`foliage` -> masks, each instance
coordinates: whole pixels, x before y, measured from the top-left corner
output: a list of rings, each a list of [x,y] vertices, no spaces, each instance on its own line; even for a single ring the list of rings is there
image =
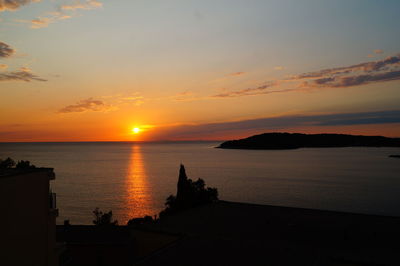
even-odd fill
[[[15,168],[20,169],[27,169],[36,168],[36,166],[31,164],[30,165],[30,161],[26,161],[20,160],[22,161],[18,161],[18,163],[17,163]]]
[[[93,221],[94,224],[100,226],[118,225],[118,221],[116,220],[112,221],[112,217],[113,215],[111,209],[109,212],[103,213],[97,206],[93,212],[95,218]]]
[[[9,157],[7,159],[3,160],[0,159],[0,169],[8,169],[13,167],[14,165],[15,167],[15,161]]]
[[[0,169],[10,169],[14,167],[17,169],[27,169],[35,168],[37,167],[31,164],[30,165],[30,161],[23,161],[25,160],[18,161],[17,165],[14,160],[9,157],[8,158],[4,160],[0,159]]]
[[[177,196],[171,195],[166,199],[166,209],[160,213],[160,217],[165,215],[200,205],[214,202],[218,200],[218,190],[215,188],[206,187],[204,180],[199,178],[197,181],[193,181],[187,177],[184,165],[181,165],[179,174]]]

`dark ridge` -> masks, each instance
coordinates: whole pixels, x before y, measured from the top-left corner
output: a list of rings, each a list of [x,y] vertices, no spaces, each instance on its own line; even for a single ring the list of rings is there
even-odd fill
[[[400,138],[391,138],[380,136],[368,136],[339,134],[313,134],[291,133],[263,133],[265,134],[255,135],[244,139],[225,141],[216,148],[233,149],[272,149],[270,150],[279,149],[315,148],[332,147],[400,147]]]
[[[400,155],[389,155],[389,157],[394,158],[400,158]]]

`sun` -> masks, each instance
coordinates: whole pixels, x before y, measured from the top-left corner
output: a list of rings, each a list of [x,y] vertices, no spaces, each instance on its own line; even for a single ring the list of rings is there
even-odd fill
[[[137,127],[134,127],[132,130],[133,133],[136,134],[140,133],[141,129]]]

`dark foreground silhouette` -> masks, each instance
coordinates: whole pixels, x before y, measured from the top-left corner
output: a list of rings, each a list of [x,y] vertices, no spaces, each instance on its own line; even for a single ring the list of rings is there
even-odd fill
[[[137,263],[142,266],[189,265],[195,266],[212,265],[242,265],[317,266],[361,266],[400,265],[400,260],[396,243],[400,236],[400,217],[390,217],[317,210],[218,201],[214,203],[196,207],[169,216],[159,222],[148,226],[147,230],[159,231],[184,235],[179,241]]]
[[[94,212],[94,226],[71,225],[67,223],[62,226],[57,226],[57,241],[66,244],[66,259],[71,265],[94,266],[102,265],[181,266],[191,265],[195,266],[212,265],[269,265],[290,266],[294,265],[335,266],[355,265],[359,266],[400,265],[400,259],[398,255],[398,247],[394,244],[400,237],[400,217],[392,217],[274,206],[219,201],[217,189],[206,187],[203,180],[193,181],[187,177],[185,169],[181,164],[176,196],[169,196],[166,203],[166,208],[160,215],[160,219],[154,219],[150,216],[130,220],[127,226],[118,226],[112,217],[112,211],[102,213],[97,207]]]
[[[0,170],[11,169],[21,169],[23,170],[36,168],[36,166],[31,164],[30,161],[24,161],[22,160],[17,162],[17,163],[12,159],[9,157],[5,159],[0,159]]]
[[[263,133],[265,134],[256,135],[243,139],[227,141],[221,144],[216,148],[233,149],[286,149],[309,148],[336,147],[400,147],[400,138],[389,138],[381,136],[364,136],[341,134],[313,134],[291,133]]]
[[[93,214],[95,218],[93,221],[93,224],[99,226],[109,226],[118,225],[118,221],[117,220],[113,220],[113,214],[111,210],[108,212],[103,213],[99,208],[95,208],[93,212]]]
[[[199,178],[197,181],[193,181],[187,177],[184,165],[181,165],[180,168],[178,181],[177,188],[177,196],[170,195],[167,199],[165,204],[167,208],[160,213],[160,218],[166,215],[170,214],[194,207],[201,205],[210,203],[214,202],[218,200],[218,192],[216,188],[206,187],[204,180]]]

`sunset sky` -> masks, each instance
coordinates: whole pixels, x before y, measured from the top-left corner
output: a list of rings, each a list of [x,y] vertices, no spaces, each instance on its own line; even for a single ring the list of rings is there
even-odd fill
[[[400,137],[400,1],[339,0],[335,1],[306,0],[279,1],[225,0],[177,1],[93,0],[0,0],[0,142],[17,141],[114,141],[185,140],[222,140],[242,137],[265,132],[344,133]]]

